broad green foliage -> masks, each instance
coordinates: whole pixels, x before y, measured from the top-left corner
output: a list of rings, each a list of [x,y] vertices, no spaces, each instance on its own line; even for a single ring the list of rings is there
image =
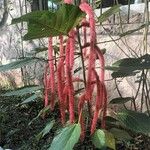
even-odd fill
[[[111,116],[106,116],[105,119],[106,119],[106,123],[113,123],[117,122],[116,118],[115,118]]]
[[[107,147],[112,149],[115,150],[116,149],[115,144],[115,140],[113,135],[109,132],[105,130],[101,130],[99,129],[97,130],[96,130],[92,137],[92,141],[96,148],[103,149],[107,149]]]
[[[111,65],[113,66],[107,66],[106,69],[111,70],[113,71],[112,76],[113,78],[122,77],[130,76],[135,75],[140,71],[144,69],[150,69],[150,56],[149,54],[145,54],[145,55],[138,58],[127,58],[121,59],[116,62]]]
[[[54,126],[55,120],[51,120],[53,121],[48,122],[45,127],[45,128],[35,137],[39,140],[45,136],[45,135],[49,133],[53,126]]]
[[[100,16],[99,18],[98,16],[98,21],[101,23],[105,21],[112,15],[118,12],[119,12],[120,8],[121,5],[116,5],[112,7],[106,11],[101,15]]]
[[[65,128],[63,128],[61,132],[54,138],[50,147],[48,150],[72,150],[74,146],[78,141],[80,136],[81,130],[80,124],[72,124],[74,125],[70,125]]]
[[[31,65],[31,64],[36,62],[39,60],[35,58],[23,58],[25,59],[20,59],[5,65],[1,65],[0,68],[0,72],[2,72],[14,69],[20,68],[29,64]]]
[[[12,24],[17,23],[24,21],[28,23],[28,33],[24,36],[24,40],[28,40],[46,37],[53,36],[63,35],[67,35],[70,30],[74,27],[78,25],[85,15],[79,8],[79,7],[73,5],[63,4],[60,8],[60,9],[55,12],[47,11],[37,11],[29,13],[18,18],[12,20]]]
[[[40,94],[39,96],[36,92],[36,94],[34,94],[23,101],[21,104],[24,104],[35,101],[36,99],[40,97]]]
[[[129,110],[125,110],[120,112],[117,114],[117,119],[127,128],[133,131],[133,132],[146,134],[147,136],[150,132],[150,116],[149,118],[146,114],[133,111]]]
[[[110,101],[110,104],[123,104],[129,101],[133,100],[133,98],[131,97],[117,97],[119,98],[115,98]]]
[[[129,134],[129,133],[124,130],[123,130],[116,128],[111,128],[110,131],[114,136],[116,139],[121,140],[131,140],[132,138]]]
[[[42,89],[44,87],[40,86],[32,85],[34,86],[27,86],[19,88],[15,90],[6,92],[5,94],[2,94],[2,96],[24,96],[22,95],[34,93],[37,91]]]

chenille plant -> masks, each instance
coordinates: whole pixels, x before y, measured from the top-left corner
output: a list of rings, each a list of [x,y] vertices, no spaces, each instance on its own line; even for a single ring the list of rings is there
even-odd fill
[[[26,57],[6,65],[0,66],[0,72],[18,68],[33,63],[41,61],[44,62],[43,85],[24,87],[4,94],[3,96],[22,96],[29,97],[21,103],[23,105],[42,97],[44,101],[44,107],[37,117],[30,122],[29,125],[38,117],[42,115],[43,119],[47,117],[47,110],[50,110],[50,115],[56,112],[56,108],[59,108],[59,114],[57,114],[63,128],[58,135],[55,136],[49,148],[51,150],[71,150],[79,140],[83,142],[88,139],[92,141],[92,146],[101,149],[105,149],[108,147],[116,150],[115,139],[122,138],[126,135],[131,136],[126,132],[131,130],[137,133],[141,133],[146,135],[150,133],[150,129],[146,122],[150,123],[150,119],[147,115],[127,110],[119,112],[114,118],[108,118],[107,113],[107,90],[105,86],[105,69],[112,70],[112,77],[116,79],[118,77],[124,77],[135,74],[140,70],[149,69],[150,57],[148,54],[138,58],[126,58],[118,61],[111,66],[105,67],[105,61],[102,50],[97,46],[96,28],[96,24],[94,12],[92,6],[85,0],[78,1],[68,0],[64,0],[57,10],[51,10],[35,11],[24,15],[18,18],[12,19],[12,24],[23,22],[27,22],[28,32],[24,35],[23,40],[30,40],[42,38],[48,38],[48,49],[47,46],[38,50],[47,51],[47,58],[33,57]],[[38,139],[48,134],[55,124],[54,118],[38,135]],[[112,14],[111,12],[119,11],[119,5],[118,5],[102,14],[98,20],[102,22]],[[112,104],[124,103],[130,101],[134,103],[133,97],[120,97],[109,102]],[[114,120],[109,122],[106,119],[112,119]],[[120,125],[122,129],[126,129],[126,131],[120,129]],[[81,60],[81,66],[78,65]],[[79,76],[75,73],[79,72]],[[43,91],[42,95],[39,91]]]
[[[66,112],[69,112],[69,120],[70,124],[74,124],[77,120],[81,127],[81,140],[83,140],[85,136],[85,132],[87,126],[90,126],[91,136],[95,131],[100,111],[102,111],[103,115],[101,124],[101,128],[105,128],[105,120],[107,105],[107,92],[105,87],[104,78],[104,58],[102,53],[99,48],[96,44],[96,37],[95,20],[94,13],[92,8],[86,1],[82,1],[80,5],[79,4],[80,11],[84,12],[86,15],[77,26],[73,28],[67,33],[68,35],[67,37],[61,34],[57,36],[59,36],[59,58],[55,66],[54,61],[53,39],[52,35],[49,39],[48,52],[48,66],[46,66],[44,79],[45,95],[45,107],[49,105],[52,111],[53,111],[56,98],[57,94],[62,124],[65,124],[66,120]],[[79,30],[83,31],[83,43],[80,47],[80,54],[83,64],[84,75],[83,80],[73,75],[75,57],[76,49],[76,41],[80,39],[80,34]],[[95,105],[94,113],[89,109],[90,117],[91,121],[89,121],[89,125],[85,125],[85,119],[83,113],[83,109],[86,102],[90,106]],[[76,102],[75,100],[76,92],[75,94],[74,86],[75,86],[74,82],[84,82],[85,87],[84,88],[78,97]],[[77,103],[78,109],[78,118],[75,118],[75,103]],[[68,6],[73,3],[71,0],[65,0],[66,6]],[[99,66],[100,68],[97,72],[96,67],[96,62],[97,58],[99,61]],[[93,95],[95,87],[97,90],[96,95],[96,99]],[[88,35],[87,28],[89,28],[90,35],[88,40],[87,35]],[[86,69],[85,68],[84,61],[88,61]],[[66,37],[66,42],[63,41]],[[65,43],[65,46],[62,44]]]
[[[107,92],[104,81],[105,79],[105,75],[104,71],[105,63],[104,57],[102,52],[96,44],[97,41],[96,36],[96,24],[94,12],[92,7],[86,0],[82,0],[77,7],[72,0],[64,0],[64,4],[61,4],[58,10],[52,11],[45,10],[32,12],[12,20],[12,24],[23,22],[27,22],[28,30],[27,34],[22,38],[25,40],[29,40],[48,37],[48,59],[44,60],[36,57],[30,58],[23,58],[7,66],[1,66],[1,71],[5,71],[9,69],[14,69],[24,65],[39,61],[44,61],[45,63],[43,87],[39,86],[27,87],[16,92],[17,94],[24,94],[32,91],[32,95],[21,104],[25,104],[37,98],[38,94],[37,90],[44,89],[44,94],[43,95],[45,110],[50,107],[51,113],[55,110],[55,105],[58,103],[60,114],[60,119],[63,127],[63,129],[54,139],[49,149],[60,150],[58,149],[68,150],[72,149],[79,140],[84,141],[85,138],[90,136],[93,143],[97,148],[104,148],[109,147],[115,150],[115,140],[112,134],[105,130],[106,126],[107,98]],[[74,72],[76,71],[76,61],[80,61],[81,59],[83,77],[76,76]],[[59,45],[58,51],[56,54],[54,46],[57,42]],[[43,136],[51,129],[46,128],[42,132]],[[14,92],[4,95],[6,96],[16,94]],[[68,115],[69,117],[69,126],[68,123]],[[76,55],[79,57],[76,59]],[[43,116],[45,116],[45,111]],[[102,117],[100,118],[100,113]],[[50,125],[52,129],[51,123]]]

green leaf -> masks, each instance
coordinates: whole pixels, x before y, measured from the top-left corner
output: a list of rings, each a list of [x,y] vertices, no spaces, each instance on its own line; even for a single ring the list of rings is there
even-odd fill
[[[135,76],[138,72],[139,74],[139,71],[133,72],[129,70],[126,72],[122,71],[114,72],[110,75],[114,78],[124,77],[131,76]]]
[[[133,98],[131,97],[120,97],[112,99],[109,103],[112,104],[123,104],[129,101],[133,100]]]
[[[2,94],[2,96],[21,96],[27,94],[36,93],[34,92],[40,90],[44,87],[40,86],[34,86],[36,85],[32,86],[27,86],[19,88],[15,90],[6,92],[5,94]]]
[[[55,121],[56,120],[52,120],[52,121],[47,123],[45,127],[36,137],[38,140],[42,138],[47,134],[48,134],[54,125]]]
[[[150,116],[149,118],[146,114],[137,112],[135,111],[128,110],[124,110],[124,111],[119,112],[117,115],[118,120],[128,129],[132,130],[133,132],[146,134],[146,135],[150,133]]]
[[[106,49],[104,48],[102,49],[101,50],[102,54],[105,54],[106,53]]]
[[[112,7],[106,11],[99,17],[98,16],[98,21],[101,23],[105,21],[112,15],[118,12],[119,12],[120,8],[121,5],[116,5]]]
[[[67,35],[69,31],[73,28],[78,25],[85,15],[78,7],[74,5],[64,4],[55,12],[47,11],[38,11],[29,13],[13,20],[12,23],[12,24],[17,23],[24,21],[28,22],[28,33],[24,36],[24,40],[29,40],[33,39],[46,37],[53,36],[63,35]]]
[[[20,68],[27,65],[38,61],[35,57],[35,59],[33,58],[23,58],[25,59],[21,59],[10,63],[5,65],[1,65],[0,68],[0,72],[6,71],[14,69]]]
[[[102,0],[96,0],[95,2],[95,6],[96,8],[100,6],[102,2]]]
[[[115,128],[111,128],[110,131],[114,136],[116,139],[121,140],[131,140],[132,138],[128,133],[127,131],[126,133],[126,131]]]
[[[63,3],[63,0],[48,0],[51,1],[53,3]]]
[[[132,34],[133,33],[142,29],[145,28],[145,27],[150,25],[150,21],[147,26],[147,24],[143,24],[137,28],[132,30],[130,30],[121,34],[120,33],[120,37],[121,37]]]
[[[66,127],[54,138],[50,147],[48,150],[72,150],[74,146],[78,141],[80,136],[81,130],[80,124],[72,124],[74,125],[70,125]]]
[[[24,100],[21,104],[24,104],[35,101],[39,96],[38,94],[33,94],[33,95]]]
[[[60,5],[57,4],[62,4],[63,2],[63,0],[48,0],[51,1],[53,3],[58,5],[59,7]]]
[[[107,123],[114,123],[118,121],[113,117],[111,116],[106,116],[105,118]]]
[[[112,73],[112,77],[115,78],[120,77],[124,77],[128,76],[135,75],[140,71],[146,69],[150,69],[150,56],[149,54],[145,54],[145,55],[138,58],[127,58],[121,59],[117,61],[111,66],[107,66],[104,68],[108,70],[115,71]]]
[[[39,52],[47,51],[49,49],[46,47],[42,47],[44,48],[39,47],[37,48],[36,48],[33,50],[32,51],[36,54],[41,53]]]
[[[101,130],[99,129],[97,130],[96,130],[92,137],[92,141],[96,148],[102,149],[106,149],[107,147],[112,149],[115,150],[116,149],[115,144],[115,140],[113,135],[109,132],[105,130]]]
[[[29,126],[36,120],[41,116],[49,111],[50,111],[50,106],[48,104],[48,106],[43,108],[38,114],[36,117],[31,120],[28,124]]]

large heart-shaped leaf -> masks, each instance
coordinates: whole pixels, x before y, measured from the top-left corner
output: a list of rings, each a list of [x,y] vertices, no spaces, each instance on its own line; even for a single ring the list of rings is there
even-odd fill
[[[114,65],[110,66],[107,66],[106,69],[113,71],[115,71],[112,74],[113,79],[114,78],[121,77],[131,76],[134,75],[140,71],[144,69],[150,69],[150,56],[149,54],[145,54],[144,56],[137,58],[127,58],[121,59],[118,61],[112,64]]]
[[[115,139],[113,135],[114,134],[112,134],[109,132],[105,130],[101,130],[99,129],[97,130],[96,130],[92,137],[92,141],[96,148],[102,149],[106,149],[107,147],[112,149],[115,150],[116,149],[115,144]]]
[[[72,150],[74,146],[78,141],[80,136],[81,130],[80,124],[72,124],[74,125],[70,125],[65,128],[54,138],[50,147],[48,150]]]
[[[70,30],[74,27],[78,25],[85,15],[85,13],[81,11],[79,7],[74,5],[64,4],[55,12],[47,11],[40,11],[32,12],[15,19],[13,19],[12,24],[14,23],[18,23],[24,21],[28,22],[28,33],[24,36],[24,40],[28,40],[33,39],[46,37],[53,36],[63,35],[67,35]]]
[[[127,128],[133,131],[134,132],[138,133],[149,134],[150,132],[150,116],[149,118],[146,114],[137,112],[135,111],[127,110],[126,110],[119,112],[117,115],[117,119]]]

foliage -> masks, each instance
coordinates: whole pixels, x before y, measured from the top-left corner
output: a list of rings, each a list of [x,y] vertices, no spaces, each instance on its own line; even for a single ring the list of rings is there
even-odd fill
[[[35,54],[48,50],[48,61],[44,62],[48,64],[49,70],[45,68],[44,79],[44,86],[30,86],[19,88],[13,91],[8,91],[0,96],[7,101],[0,101],[2,110],[0,115],[2,132],[4,141],[1,142],[4,147],[10,146],[15,149],[44,149],[54,150],[57,149],[71,150],[80,143],[79,139],[84,140],[83,142],[91,140],[93,145],[91,146],[101,149],[116,149],[116,142],[120,140],[123,141],[130,140],[138,134],[141,134],[148,137],[150,133],[150,118],[146,114],[128,110],[122,110],[114,115],[116,116],[109,120],[107,114],[107,92],[104,81],[104,67],[109,70],[113,71],[112,76],[114,78],[134,76],[140,72],[142,72],[143,78],[143,85],[147,88],[145,73],[150,67],[150,55],[148,54],[135,58],[127,58],[121,59],[112,64],[112,66],[105,66],[104,59],[105,50],[100,50],[96,44],[95,25],[95,21],[92,9],[88,4],[83,3],[79,7],[71,4],[62,4],[60,8],[55,12],[47,11],[40,11],[32,12],[12,20],[12,24],[23,22],[27,22],[28,30],[27,34],[24,36],[24,40],[30,40],[40,38],[50,37],[48,47],[35,49]],[[0,66],[0,72],[16,69],[38,61],[41,59],[31,57],[18,60],[12,63]],[[73,69],[75,49],[73,48],[81,49],[79,55],[82,60],[83,77],[85,80],[73,78],[72,73],[81,69],[77,68]],[[129,101],[134,104],[136,109],[135,97],[124,97],[120,96],[110,101],[110,104],[121,104],[125,105]],[[105,21],[113,14],[119,12],[119,5],[110,8],[97,19],[101,22]],[[90,43],[87,42],[85,37],[83,47],[81,44],[80,34],[79,29],[81,28],[85,31],[86,26],[90,28]],[[97,91],[94,114],[90,113],[90,105],[89,100],[92,102],[93,90],[96,86]],[[84,82],[85,86],[78,95],[74,90],[73,85],[73,81]],[[84,47],[89,48],[90,46],[90,52],[88,57],[89,61],[87,72],[84,63],[84,58],[83,53]],[[59,46],[54,47],[51,39],[56,36],[59,36]],[[142,25],[137,29],[123,33],[121,37],[134,32],[145,27],[147,25]],[[100,65],[100,76],[95,68],[95,63],[98,58]],[[77,113],[76,113],[74,101],[74,96],[78,96],[78,107]],[[86,101],[87,102],[89,115],[83,115]],[[41,105],[43,94],[45,97],[45,108],[41,110]],[[53,62],[54,55],[55,51],[59,57],[58,61]],[[102,114],[102,118],[98,117],[100,112]],[[90,16],[87,21],[86,14]],[[100,124],[100,129],[96,129],[98,128],[97,124]],[[77,33],[79,39],[75,39]],[[62,34],[66,38],[66,42],[63,38]],[[49,104],[49,98],[52,103]],[[76,33],[74,29],[78,29]],[[88,36],[86,32],[84,36]],[[78,40],[78,48],[76,40]],[[88,74],[86,81],[86,73]],[[57,82],[55,82],[55,78],[57,78]],[[19,121],[15,119],[19,117]],[[69,124],[65,119],[69,120]],[[79,123],[75,123],[77,119]],[[60,125],[60,118],[62,125]],[[56,86],[58,89],[56,92]],[[9,96],[11,100],[9,102]],[[63,58],[65,54],[65,59]]]
[[[10,63],[5,65],[1,65],[0,68],[0,72],[8,71],[14,69],[20,68],[29,64],[31,64],[38,61],[38,59],[34,58],[23,58],[25,59],[21,59]]]
[[[39,141],[41,142],[36,141],[35,136],[44,128],[45,124],[49,122],[54,116],[54,115],[44,119],[44,120],[40,117],[29,126],[28,124],[37,114],[40,109],[42,109],[42,102],[40,98],[37,99],[37,102],[32,102],[29,104],[19,105],[17,105],[21,103],[21,99],[23,99],[27,96],[19,97],[21,96],[1,97],[0,95],[0,134],[1,132],[0,144],[3,148],[20,149],[20,150],[29,149],[29,150],[34,149],[39,149],[40,146],[42,150],[43,145],[47,143],[49,139],[50,138],[46,139]],[[49,133],[50,136],[53,136],[53,133]],[[6,91],[1,91],[2,94]]]
[[[118,120],[127,128],[137,133],[141,133],[143,134],[150,135],[150,116],[149,118],[146,114],[133,111],[129,110],[126,110],[119,112],[117,115]]]
[[[12,20],[12,24],[17,23],[24,21],[28,22],[28,33],[24,36],[24,40],[28,40],[46,37],[53,36],[57,36],[61,34],[63,35],[67,35],[70,30],[74,27],[78,25],[85,15],[78,7],[73,5],[63,4],[60,8],[60,9],[55,12],[47,11],[38,11],[29,13],[20,17],[21,18],[16,18]],[[72,19],[73,18],[75,19]]]
[[[54,138],[50,147],[48,150],[61,150],[63,148],[65,150],[73,149],[74,145],[78,142],[81,132],[81,129],[80,124],[72,124],[74,125],[70,125],[65,128]]]
[[[111,70],[113,71],[112,76],[114,78],[122,77],[133,76],[140,71],[144,70],[145,69],[150,69],[150,55],[148,54],[146,54],[138,58],[127,58],[121,59],[116,62],[111,65],[113,66],[107,66],[106,69]]]
[[[116,5],[112,7],[106,11],[101,15],[100,16],[99,18],[98,16],[98,21],[101,23],[107,20],[111,15],[116,13],[119,12],[120,8],[120,5]]]
[[[94,135],[92,136],[92,140],[96,148],[103,149],[110,148],[114,150],[116,150],[115,141],[115,139],[113,135],[107,131],[98,129],[99,130],[95,131]]]
[[[109,103],[112,104],[123,104],[132,100],[134,99],[131,97],[120,97],[112,99]]]

